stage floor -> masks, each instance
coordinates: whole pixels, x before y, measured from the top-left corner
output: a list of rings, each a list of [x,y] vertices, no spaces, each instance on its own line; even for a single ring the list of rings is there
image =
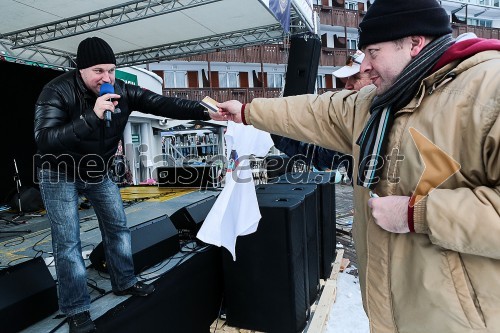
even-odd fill
[[[49,223],[44,212],[40,212],[42,216],[22,216],[16,219],[17,222],[24,221],[18,225],[11,224],[4,220],[0,222],[0,268],[6,268],[39,256],[45,258],[50,273],[56,278],[55,269],[51,263],[52,249]],[[218,195],[221,189],[202,191],[195,189],[184,189],[162,188],[155,186],[130,186],[121,189],[128,221],[128,226],[133,227],[144,222],[167,214],[169,216],[182,207],[213,195]],[[91,315],[95,320],[105,315],[110,309],[116,308],[130,298],[126,296],[115,296],[111,291],[111,286],[107,275],[89,267],[91,263],[87,256],[102,241],[93,209],[89,208],[80,209],[81,221],[81,228],[82,254],[87,264],[88,283],[98,288],[89,287],[92,302],[91,309]],[[352,186],[338,184],[336,191],[337,241],[343,245],[346,251],[344,255],[351,259],[351,264],[356,264],[356,259],[350,235],[350,225],[353,213]],[[139,277],[150,283],[154,282],[165,273],[185,262],[198,251],[204,249],[193,242],[188,244],[177,254],[142,273]],[[65,322],[65,318],[56,312],[20,332],[24,333],[54,332],[59,333],[68,332],[68,326]],[[3,211],[0,215],[10,221],[16,215]],[[217,325],[216,332],[220,331]]]
[[[0,222],[0,268],[9,267],[37,257],[43,257],[51,274],[56,279],[53,263],[50,225],[44,211],[40,211],[41,216],[22,216],[14,220],[18,225],[6,222],[16,217],[14,213],[2,212],[4,220]],[[220,189],[204,191],[189,189],[160,188],[156,186],[132,186],[121,189],[129,228],[167,214],[169,216],[181,208],[189,204],[220,193]],[[116,296],[111,293],[111,285],[107,274],[98,271],[89,267],[91,263],[88,257],[92,251],[101,241],[101,236],[93,209],[90,207],[86,209],[80,209],[82,254],[87,265],[88,282],[92,300],[91,309],[92,318],[97,318],[118,305],[129,297],[125,296]],[[152,282],[167,271],[185,261],[194,252],[202,250],[196,243],[186,243],[179,253],[140,274],[139,278]],[[64,318],[57,312],[20,332],[26,333],[57,332],[68,332],[68,325],[64,324]],[[98,288],[90,288],[91,285]]]

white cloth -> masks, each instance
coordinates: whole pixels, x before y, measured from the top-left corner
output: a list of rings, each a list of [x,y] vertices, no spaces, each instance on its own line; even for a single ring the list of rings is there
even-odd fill
[[[259,210],[249,157],[253,155],[258,156],[265,156],[273,145],[270,134],[257,129],[253,127],[229,121],[225,137],[227,150],[226,154],[228,162],[228,166],[225,178],[225,185],[197,234],[197,238],[206,243],[224,247],[230,251],[235,262],[236,258],[235,250],[237,236],[246,235],[256,232],[261,215]]]

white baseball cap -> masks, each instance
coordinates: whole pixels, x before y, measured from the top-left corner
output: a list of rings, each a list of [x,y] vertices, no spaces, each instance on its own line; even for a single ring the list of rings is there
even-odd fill
[[[366,55],[362,52],[358,50],[356,53],[350,56],[349,57],[346,65],[337,70],[332,73],[335,77],[340,78],[345,78],[353,75],[360,72],[360,66],[365,56]]]

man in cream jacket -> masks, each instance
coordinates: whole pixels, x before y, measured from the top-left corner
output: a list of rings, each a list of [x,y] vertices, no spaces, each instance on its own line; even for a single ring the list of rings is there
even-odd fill
[[[473,333],[500,332],[500,40],[473,38],[458,42],[452,38],[448,14],[435,0],[378,0],[371,5],[359,26],[359,48],[366,54],[361,66],[362,73],[369,73],[373,84],[356,91],[327,92],[321,95],[304,95],[273,99],[256,99],[243,105],[237,101],[228,101],[217,105],[227,119],[252,125],[266,131],[353,155],[355,159],[355,218],[353,233],[358,260],[364,308],[369,318],[371,332],[426,333]],[[371,191],[379,197],[370,197]]]

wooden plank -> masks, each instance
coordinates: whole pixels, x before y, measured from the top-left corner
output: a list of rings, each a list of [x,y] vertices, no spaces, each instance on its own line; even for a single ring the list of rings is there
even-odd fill
[[[347,258],[342,258],[342,259],[340,267],[340,272],[343,272],[347,267],[350,263],[350,260]]]
[[[329,314],[332,306],[335,301],[336,297],[336,285],[337,279],[342,261],[344,250],[342,249],[337,249],[337,253],[335,261],[333,265],[332,271],[329,279],[326,280],[318,303],[312,316],[311,322],[306,330],[306,333],[319,333],[324,332]]]
[[[214,322],[210,328],[210,332],[219,333],[263,333],[265,332],[253,331],[255,330],[241,329],[236,327],[228,326],[224,319],[219,319],[215,321]]]
[[[331,307],[335,301],[336,297],[336,284],[338,275],[343,262],[345,267],[347,262],[343,259],[344,249],[337,249],[336,259],[333,264],[331,275],[327,280],[322,280],[320,281],[323,286],[319,301],[311,306],[311,320],[310,322],[304,331],[304,333],[319,333],[324,332]],[[228,326],[223,319],[219,319],[212,324],[210,330],[216,333],[263,333],[257,331],[249,330]]]

